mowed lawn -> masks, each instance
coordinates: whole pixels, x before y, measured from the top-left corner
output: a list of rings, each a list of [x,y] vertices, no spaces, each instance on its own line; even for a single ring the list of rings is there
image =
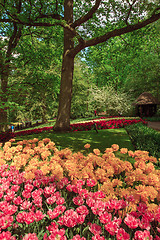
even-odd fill
[[[134,146],[133,146],[125,129],[121,128],[122,129],[113,129],[99,130],[97,134],[95,130],[87,131],[72,132],[62,133],[56,133],[52,131],[48,132],[45,132],[38,134],[29,135],[21,136],[16,137],[16,141],[20,141],[20,140],[37,138],[40,140],[46,138],[50,138],[56,145],[59,150],[63,148],[69,148],[73,151],[76,152],[80,151],[82,152],[87,151],[84,149],[84,145],[88,142],[91,146],[90,150],[92,151],[95,148],[97,148],[103,153],[106,148],[111,147],[112,144],[118,144],[120,148],[127,148],[130,150],[134,150]]]

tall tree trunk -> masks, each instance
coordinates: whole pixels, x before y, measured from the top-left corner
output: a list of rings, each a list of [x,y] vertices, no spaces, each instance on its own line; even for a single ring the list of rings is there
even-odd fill
[[[64,49],[62,66],[61,77],[61,83],[60,92],[59,103],[58,114],[56,122],[54,129],[56,131],[68,131],[70,128],[70,117],[71,107],[72,87],[73,76],[74,64],[74,57],[70,56],[69,54],[70,50],[74,48],[73,33],[68,30],[64,29]],[[70,25],[73,21],[73,0],[65,0],[64,3],[64,13],[65,21]]]
[[[8,128],[7,124],[8,120],[7,115],[7,108],[4,106],[7,102],[7,90],[8,82],[9,70],[7,66],[0,66],[2,67],[1,74],[1,94],[0,99],[2,107],[0,109],[0,132],[2,131],[6,131]],[[6,68],[5,69],[5,70],[2,69]]]
[[[42,99],[42,123],[47,123],[47,115],[46,117],[47,113],[46,100],[46,95],[47,94],[43,93],[42,97],[41,101]]]

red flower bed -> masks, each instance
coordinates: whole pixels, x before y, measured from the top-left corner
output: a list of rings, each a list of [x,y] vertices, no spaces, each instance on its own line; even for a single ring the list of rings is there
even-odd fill
[[[109,129],[122,128],[122,127],[136,123],[142,122],[142,123],[146,124],[146,122],[142,119],[134,119],[130,120],[126,119],[112,119],[112,120],[105,121],[107,120],[94,121],[82,123],[72,124],[70,125],[70,129],[73,131],[87,131],[95,128],[96,127],[98,129]]]
[[[127,125],[128,125],[140,122],[141,122],[145,124],[147,123],[142,119],[134,119],[130,120],[126,119],[114,119],[110,120],[103,120],[95,121],[93,120],[89,122],[80,123],[72,124],[70,126],[70,130],[73,131],[86,131],[90,130],[95,129],[95,126],[98,130],[101,129],[110,129],[121,128]],[[44,128],[39,128],[30,130],[26,130],[13,133],[9,132],[0,134],[0,142],[5,142],[12,138],[16,137],[17,136],[21,136],[32,134],[40,133],[44,131],[48,131],[53,130],[53,127],[42,127]]]

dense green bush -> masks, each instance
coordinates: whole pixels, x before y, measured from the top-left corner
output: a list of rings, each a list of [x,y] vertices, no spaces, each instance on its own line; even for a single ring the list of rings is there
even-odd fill
[[[160,116],[156,115],[152,117],[145,117],[142,119],[153,122],[157,122],[160,121]]]
[[[149,154],[158,158],[160,158],[160,132],[157,131],[147,127],[147,126],[141,123],[137,123],[137,124],[130,125],[126,127],[126,129],[130,137],[132,142],[136,149],[147,151],[149,152]]]

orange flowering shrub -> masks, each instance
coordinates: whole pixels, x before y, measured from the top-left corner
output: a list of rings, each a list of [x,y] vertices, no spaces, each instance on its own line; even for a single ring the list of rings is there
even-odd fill
[[[5,143],[3,147],[1,145],[0,156],[0,165],[7,164],[14,166],[21,171],[25,171],[25,179],[33,179],[37,170],[40,170],[45,176],[55,176],[59,182],[63,177],[67,176],[71,181],[75,182],[79,179],[93,179],[98,185],[98,190],[102,191],[107,195],[105,200],[114,199],[125,198],[132,195],[135,200],[135,204],[143,202],[149,205],[152,210],[156,210],[157,202],[160,202],[160,170],[155,168],[156,158],[149,156],[148,152],[139,150],[134,152],[124,148],[119,149],[119,146],[115,144],[105,150],[102,154],[99,149],[94,149],[92,152],[85,155],[80,152],[74,153],[68,148],[59,151],[56,147],[54,142],[47,138],[40,141],[36,137],[32,140],[26,140],[20,141],[13,145],[14,140],[11,139],[10,141]],[[132,165],[131,162],[123,160],[124,155],[126,159],[132,158],[135,161]],[[86,154],[90,146],[91,145],[87,144],[84,146],[86,149]]]

